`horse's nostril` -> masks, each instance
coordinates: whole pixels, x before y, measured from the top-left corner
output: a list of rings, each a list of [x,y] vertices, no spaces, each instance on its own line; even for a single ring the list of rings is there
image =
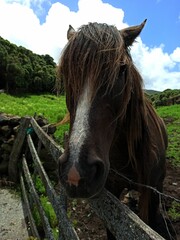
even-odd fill
[[[96,161],[91,165],[90,170],[88,182],[92,182],[97,181],[103,176],[104,172],[104,165],[102,161],[98,160]]]

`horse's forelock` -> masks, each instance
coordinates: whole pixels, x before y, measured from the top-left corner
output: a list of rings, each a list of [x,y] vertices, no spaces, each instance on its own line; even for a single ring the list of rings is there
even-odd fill
[[[61,58],[60,66],[60,71],[64,79],[65,88],[67,99],[67,104],[71,105],[73,101],[76,104],[85,86],[86,85],[91,93],[92,100],[96,95],[98,90],[102,85],[106,86],[107,90],[112,89],[119,76],[123,64],[127,66],[124,87],[119,90],[123,99],[123,108],[121,107],[118,117],[122,119],[125,117],[130,100],[133,95],[134,99],[131,104],[132,105],[130,114],[134,116],[134,109],[139,108],[139,102],[142,102],[142,108],[145,108],[143,104],[144,98],[142,88],[142,79],[140,75],[133,64],[131,57],[123,41],[123,39],[116,27],[105,24],[91,23],[87,25],[83,25],[72,37],[65,48]],[[140,121],[141,114],[136,113],[137,121],[132,120],[132,126]],[[134,137],[134,139],[138,136],[138,132]],[[145,109],[142,109],[142,115]]]
[[[69,94],[76,100],[80,95],[86,82],[89,86],[92,92],[92,99],[94,95],[95,96],[98,90],[102,85],[106,85],[107,89],[111,89],[118,77],[120,71],[121,65],[128,64],[129,58],[123,40],[119,32],[116,27],[105,24],[90,23],[90,24],[82,26],[70,40],[65,48],[60,61],[61,69],[63,75],[65,79],[65,89],[68,96]]]

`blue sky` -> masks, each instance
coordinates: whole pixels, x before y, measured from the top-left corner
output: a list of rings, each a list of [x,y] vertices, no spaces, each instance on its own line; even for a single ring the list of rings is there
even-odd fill
[[[164,45],[164,50],[170,53],[177,47],[180,46],[180,0],[103,0],[102,2],[110,4],[117,8],[122,8],[124,12],[124,21],[129,25],[133,25],[138,24],[147,18],[148,20],[148,27],[142,32],[141,37],[146,44],[151,47],[158,46],[163,43]],[[49,9],[53,3],[58,2],[55,0],[49,2],[45,1],[42,5],[44,10],[38,14],[40,19],[41,23],[45,22],[47,13]],[[61,3],[69,7],[70,10],[77,12],[78,10],[78,0],[60,0]],[[35,12],[37,9],[35,3],[32,7]]]
[[[145,83],[145,87],[149,89],[163,90],[169,88],[180,88],[180,0],[58,0],[14,0],[0,0],[0,36],[18,45],[21,45],[39,54],[50,54],[57,63],[61,52],[67,41],[66,38],[66,32],[70,23],[76,29],[82,25],[92,21],[100,22],[104,22],[115,25],[120,29],[128,26],[140,24],[144,19],[148,19],[146,25],[136,43],[132,47],[131,52],[134,62],[142,75]]]
[[[142,19],[148,18],[148,20],[146,29],[142,32],[141,37],[146,44],[151,47],[158,46],[162,43],[165,45],[164,50],[170,53],[178,46],[180,46],[180,0],[119,0],[121,1],[112,0],[110,1],[103,1],[108,2],[115,6],[123,9],[125,13],[124,17],[124,21],[131,25],[135,24],[142,21]]]

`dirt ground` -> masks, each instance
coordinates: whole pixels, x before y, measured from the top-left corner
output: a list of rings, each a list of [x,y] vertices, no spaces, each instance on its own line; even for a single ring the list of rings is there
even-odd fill
[[[71,218],[74,223],[76,227],[75,227],[79,237],[82,240],[106,240],[106,231],[104,226],[100,219],[99,219],[89,206],[87,202],[83,200],[78,200],[70,203],[70,206],[72,210],[71,213]],[[180,168],[177,168],[173,167],[168,161],[167,168],[167,172],[166,177],[164,183],[164,194],[165,194],[180,200]],[[167,212],[171,206],[173,199],[172,199],[168,197],[163,197],[162,200],[162,207],[164,215],[167,216]],[[175,221],[172,218],[168,217],[172,224],[176,232],[177,240],[180,240],[180,218]],[[177,210],[180,212],[180,209]]]

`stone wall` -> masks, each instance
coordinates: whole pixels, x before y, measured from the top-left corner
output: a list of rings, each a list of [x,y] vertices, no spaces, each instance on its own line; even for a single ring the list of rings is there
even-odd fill
[[[0,113],[0,177],[8,176],[8,169],[9,159],[13,146],[15,140],[17,135],[21,119],[21,117],[3,113]],[[44,167],[48,174],[56,178],[57,167],[57,163],[53,160],[51,156],[46,149],[42,147],[42,148],[40,152],[39,153],[40,159],[42,160]],[[51,126],[47,128],[44,126],[48,126],[48,120],[40,116],[39,115],[36,119],[37,123],[43,128],[45,128],[48,134],[52,137],[56,129],[55,127]],[[37,148],[38,140],[38,139],[35,133],[32,133],[32,137],[34,142]],[[29,158],[30,157],[31,159],[30,153],[27,157]]]
[[[5,175],[7,175],[8,171],[8,168],[9,158],[13,145],[15,138],[17,134],[18,129],[21,118],[18,116],[13,116],[8,114],[0,113],[0,176]]]

